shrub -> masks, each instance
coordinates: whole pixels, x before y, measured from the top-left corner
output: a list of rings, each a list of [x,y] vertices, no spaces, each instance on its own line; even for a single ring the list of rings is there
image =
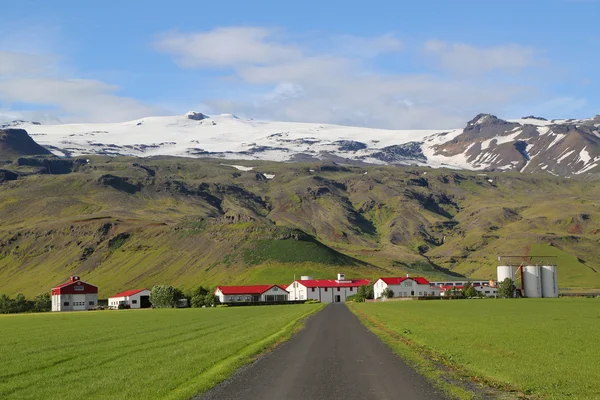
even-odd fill
[[[320,303],[320,301],[315,299],[310,299],[304,302],[306,303],[303,304],[316,304]]]
[[[346,302],[363,302],[365,301],[364,298],[357,294],[349,296],[346,297]]]
[[[512,298],[515,290],[515,286],[513,280],[509,278],[507,278],[498,284],[498,296],[502,298]]]
[[[224,308],[229,306],[226,304],[219,304],[215,306],[217,307],[215,308]]]
[[[394,292],[388,287],[384,289],[382,293],[382,297],[389,299],[394,297]]]
[[[180,290],[168,285],[157,285],[152,288],[151,293],[150,300],[154,307],[163,308],[173,308],[177,306],[178,300],[182,298],[183,294]]]

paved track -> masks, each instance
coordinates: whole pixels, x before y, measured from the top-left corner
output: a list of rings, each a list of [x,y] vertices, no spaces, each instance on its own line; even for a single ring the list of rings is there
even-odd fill
[[[444,396],[394,354],[374,335],[366,329],[344,304],[332,304],[308,320],[306,327],[290,340],[271,353],[239,371],[230,379],[222,383],[203,395],[199,399],[240,400],[262,399],[299,400],[363,400],[367,399],[430,400],[442,400]],[[256,330],[261,327],[248,327]]]

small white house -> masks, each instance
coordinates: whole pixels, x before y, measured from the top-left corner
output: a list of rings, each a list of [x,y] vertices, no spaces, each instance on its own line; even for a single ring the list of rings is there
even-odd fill
[[[374,297],[377,299],[382,297],[382,294],[386,288],[388,288],[393,291],[393,297],[412,297],[435,296],[440,296],[440,287],[431,286],[429,281],[422,277],[408,277],[402,277],[380,278],[375,281],[374,286]]]
[[[275,285],[252,285],[250,286],[218,286],[215,291],[215,294],[221,303],[244,302],[274,302],[289,301],[289,294],[283,286]]]
[[[108,299],[108,304],[110,308],[118,308],[119,305],[128,305],[132,309],[147,308],[151,308],[150,297],[151,291],[147,289],[138,289],[134,290],[131,290],[119,293],[113,296]]]
[[[84,311],[96,307],[98,303],[98,287],[94,285],[81,281],[79,276],[71,276],[69,281],[54,288],[53,287],[51,292],[52,300],[52,311]]]
[[[357,295],[359,287],[370,283],[369,279],[345,279],[345,274],[338,274],[338,279],[334,280],[324,280],[314,279],[309,276],[302,276],[301,279],[293,282],[286,288],[290,294],[290,300],[318,300],[324,303],[330,303],[345,302],[347,297],[353,295]]]
[[[484,295],[487,297],[496,297],[498,292],[497,288],[487,285],[474,285],[475,290]]]

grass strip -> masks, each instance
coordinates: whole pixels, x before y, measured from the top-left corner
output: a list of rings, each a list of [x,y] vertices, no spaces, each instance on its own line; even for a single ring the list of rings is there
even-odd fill
[[[485,377],[475,375],[446,356],[426,346],[418,344],[394,330],[387,328],[384,323],[370,316],[358,309],[354,303],[348,303],[349,308],[369,330],[375,334],[389,347],[408,364],[427,379],[434,385],[452,398],[462,400],[487,399],[496,399],[509,400],[513,399],[532,400],[542,398],[524,394],[517,388],[504,383],[500,383]]]

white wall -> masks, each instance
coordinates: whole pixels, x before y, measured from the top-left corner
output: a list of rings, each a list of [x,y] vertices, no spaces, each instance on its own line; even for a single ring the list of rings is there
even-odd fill
[[[285,301],[289,300],[289,293],[285,290],[276,286],[270,289],[262,294],[260,300],[261,301]],[[282,300],[281,296],[285,296]],[[278,296],[276,297],[271,297],[273,296]]]
[[[403,297],[435,296],[440,296],[440,288],[431,287],[429,284],[419,284],[415,281],[411,279],[406,279],[398,285],[389,285],[379,278],[374,285],[374,296],[376,299],[381,297],[384,290],[389,287],[394,293],[394,298]]]
[[[355,295],[358,291],[358,287],[343,287],[335,288],[337,287],[319,288],[307,288],[298,281],[293,283],[286,289],[290,293],[289,300],[307,300],[311,299],[318,300],[324,303],[336,302],[338,295],[340,302],[344,302],[348,296]]]
[[[90,309],[96,307],[98,303],[98,294],[64,294],[60,295],[52,295],[52,311],[82,311]],[[63,305],[68,302],[67,306]]]
[[[118,308],[118,306],[121,302],[129,305],[131,309],[141,309],[141,296],[150,296],[151,292],[150,290],[144,290],[131,296],[119,297],[113,297],[108,299],[109,303],[109,307],[114,308]]]

